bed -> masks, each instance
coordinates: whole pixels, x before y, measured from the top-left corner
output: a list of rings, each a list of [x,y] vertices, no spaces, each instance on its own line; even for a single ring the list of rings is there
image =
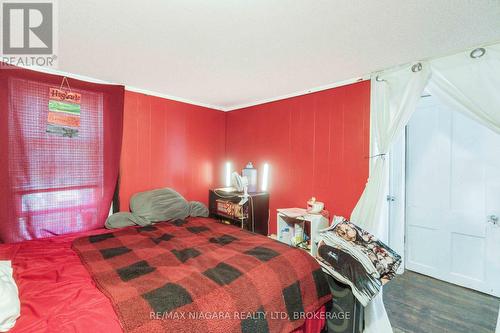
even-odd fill
[[[233,246],[239,246],[242,251],[250,253],[254,248],[263,247],[271,249],[280,255],[262,258],[260,254],[249,255],[247,261],[255,263],[256,269],[269,270],[275,260],[286,261],[292,274],[302,275],[302,271],[315,271],[320,266],[306,253],[260,235],[253,234],[232,226],[227,226],[207,218],[189,218],[184,221],[164,222],[155,225],[157,230],[138,227],[130,227],[117,230],[112,233],[114,239],[110,239],[110,230],[103,229],[12,244],[0,244],[0,259],[12,261],[16,283],[18,284],[21,303],[21,315],[11,332],[104,332],[109,333],[146,331],[146,326],[131,327],[124,318],[123,308],[119,307],[113,297],[112,286],[106,286],[96,273],[103,264],[92,264],[93,250],[101,253],[106,241],[119,242],[135,233],[143,239],[138,243],[143,244],[147,238],[153,246],[160,246],[174,254],[178,242],[202,245],[202,239],[209,240],[205,248],[228,254]],[[331,294],[326,295],[321,287],[302,288],[300,296],[304,302],[304,311],[305,315],[283,326],[274,326],[270,321],[268,331],[286,331],[316,333],[320,331],[324,325],[324,303],[331,299]],[[198,270],[197,265],[211,265],[201,255],[195,258],[188,254],[187,258],[176,256],[186,265],[170,268],[178,272],[185,270]],[[252,282],[260,285],[259,294],[266,285],[273,285],[264,274],[259,273],[259,279]],[[152,331],[168,331],[165,325],[170,320],[154,321]],[[280,291],[275,292],[270,287],[261,298],[276,299],[281,297]],[[128,253],[116,257],[114,252],[110,260],[123,260]],[[165,241],[165,230],[177,241]],[[194,330],[189,328],[193,322],[184,322],[186,332]],[[229,326],[226,332],[237,331],[236,326]],[[287,273],[283,272],[279,279],[286,279]],[[200,280],[199,286],[209,282]],[[224,302],[221,302],[220,310],[224,310]],[[214,331],[214,327],[206,330]]]

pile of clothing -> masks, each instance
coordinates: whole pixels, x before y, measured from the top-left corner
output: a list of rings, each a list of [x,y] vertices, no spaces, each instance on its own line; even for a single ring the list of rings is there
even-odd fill
[[[158,222],[180,219],[184,219],[190,216],[195,217],[209,217],[209,210],[203,203],[195,201],[188,202],[184,197],[174,190],[169,188],[164,188],[143,192],[137,193],[130,199],[130,208],[131,212],[122,212],[116,213],[108,217],[105,224],[106,228],[111,229],[119,228],[136,225],[145,226]]]
[[[364,307],[377,295],[383,285],[394,277],[401,263],[401,257],[386,245],[371,234],[342,217],[335,217],[332,225],[327,229],[321,231],[319,239],[317,258],[324,271],[339,281],[350,286],[355,296]]]

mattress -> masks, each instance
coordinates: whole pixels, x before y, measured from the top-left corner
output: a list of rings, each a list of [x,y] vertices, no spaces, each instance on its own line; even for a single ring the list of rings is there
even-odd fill
[[[123,332],[117,316],[108,298],[98,290],[94,282],[78,256],[71,248],[72,241],[79,237],[104,233],[110,230],[100,229],[92,231],[23,242],[14,244],[0,244],[0,260],[12,260],[12,265],[14,269],[14,277],[18,286],[21,303],[21,315],[11,332],[15,333],[20,332],[100,332],[113,333]],[[314,333],[319,332],[325,323],[324,306],[317,310],[318,315],[308,319],[303,326],[294,332]]]

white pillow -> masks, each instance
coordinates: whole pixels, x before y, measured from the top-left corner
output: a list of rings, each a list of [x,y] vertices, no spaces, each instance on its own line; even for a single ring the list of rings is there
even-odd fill
[[[18,289],[13,277],[13,271],[11,265],[11,261],[0,261],[0,332],[6,332],[12,328],[20,314],[20,301],[18,295]]]

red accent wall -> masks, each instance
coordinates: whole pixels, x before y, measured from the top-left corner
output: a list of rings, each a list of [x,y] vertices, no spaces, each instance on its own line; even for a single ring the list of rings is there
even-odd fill
[[[202,201],[207,204],[209,188],[218,186],[222,183],[225,148],[225,113],[220,111],[133,92],[126,92],[125,97],[123,139],[120,172],[120,211],[128,211],[130,197],[137,192],[163,187],[171,187],[181,193],[186,199]]]
[[[226,119],[226,158],[240,171],[249,160],[255,163],[261,173],[263,163],[268,162],[270,166],[270,233],[276,233],[276,208],[305,207],[307,199],[313,196],[324,203],[331,214],[342,215],[349,217],[364,188],[368,176],[370,89],[369,80],[354,84],[229,112]]]
[[[162,187],[172,187],[188,199],[207,203],[209,188],[223,186],[225,160],[231,161],[235,169],[241,170],[248,161],[252,161],[261,172],[263,163],[268,162],[270,166],[270,182],[269,186],[271,215],[270,232],[276,233],[276,208],[303,207],[308,198],[315,196],[326,204],[326,208],[333,214],[349,216],[361,194],[368,176],[370,89],[369,80],[350,85],[224,113],[219,111],[133,92],[125,92],[124,127],[120,178],[120,210],[128,211],[130,197],[137,192]]]

